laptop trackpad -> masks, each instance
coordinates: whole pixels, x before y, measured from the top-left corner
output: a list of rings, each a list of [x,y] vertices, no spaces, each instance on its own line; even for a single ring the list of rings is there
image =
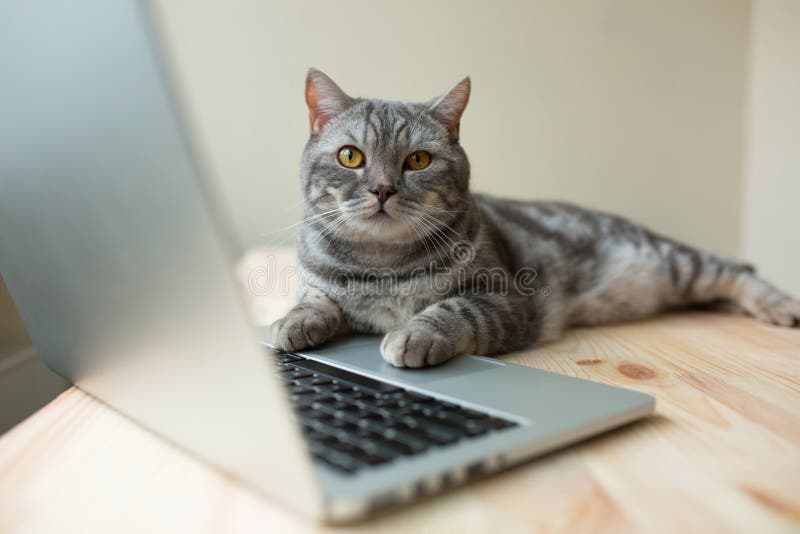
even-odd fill
[[[381,336],[356,336],[336,340],[311,351],[298,351],[299,354],[307,355],[324,362],[362,372],[367,375],[388,380],[417,384],[427,383],[436,380],[446,379],[484,371],[492,370],[505,365],[503,362],[474,357],[463,357],[455,358],[438,366],[419,369],[396,368],[383,361],[380,352]]]

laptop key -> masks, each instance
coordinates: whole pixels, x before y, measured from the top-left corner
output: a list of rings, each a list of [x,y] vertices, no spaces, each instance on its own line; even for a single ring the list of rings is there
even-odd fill
[[[332,421],[332,425],[338,429],[348,432],[353,432],[359,430],[360,427],[357,423],[340,418],[336,418]]]
[[[447,410],[440,410],[433,413],[433,418],[436,422],[459,429],[464,429],[470,420],[458,413]]]
[[[289,396],[290,400],[296,403],[302,399],[304,395],[307,395],[314,394],[313,392],[309,393],[297,392],[298,393],[293,393]]]
[[[421,405],[416,403],[411,406],[411,410],[422,415],[427,418],[432,418],[439,412],[439,408],[435,404],[427,405]]]
[[[393,409],[401,409],[401,402],[397,399],[390,397],[388,398],[380,398],[376,399],[373,405],[380,408]]]
[[[368,453],[388,459],[394,459],[400,456],[404,456],[409,455],[409,451],[405,450],[403,446],[395,446],[390,442],[381,438],[376,435],[372,434],[368,436],[360,436],[358,439],[358,446]]]
[[[402,455],[407,456],[418,454],[430,448],[430,444],[422,440],[406,435],[402,435],[395,430],[378,424],[376,427],[362,430],[362,435],[369,441],[376,444],[380,447],[391,449]]]
[[[461,434],[450,429],[418,420],[412,417],[405,417],[401,419],[399,428],[407,432],[419,435],[433,442],[438,445],[447,445],[461,440]]]
[[[315,386],[319,386],[331,384],[333,383],[333,380],[329,378],[322,376],[314,376],[314,377],[310,379],[310,385]]]
[[[357,459],[362,450],[355,446],[349,443],[337,439],[335,440],[331,440],[329,446],[333,449]]]
[[[424,428],[425,434],[427,438],[432,440],[438,445],[447,445],[459,441],[460,437],[457,433],[437,427],[428,426]]]
[[[336,410],[333,415],[338,420],[345,421],[354,425],[356,430],[361,427],[361,419],[352,413],[340,410]]]
[[[326,415],[326,419],[321,419],[317,418],[312,420],[304,421],[312,430],[329,438],[340,439],[342,435],[346,435],[348,433],[338,428],[333,424],[335,421],[334,417]]]
[[[343,434],[340,439],[356,447],[365,453],[380,457],[387,461],[395,459],[402,454],[398,449],[389,446],[376,434],[368,430],[363,429],[358,432]]]
[[[305,378],[311,377],[312,373],[305,371],[296,369],[292,369],[283,372],[278,375],[287,380],[293,381]]]
[[[372,411],[360,410],[356,415],[360,420],[365,421],[379,422],[385,420],[384,416],[378,413]]]
[[[310,407],[314,409],[313,405],[317,403],[320,404],[326,404],[333,399],[325,394],[317,393],[312,394],[304,395],[300,395],[294,402],[297,407]]]
[[[412,435],[399,432],[394,428],[387,428],[382,432],[381,437],[393,446],[401,445],[406,450],[406,454],[418,454],[430,448],[431,444],[428,440],[416,438]]]

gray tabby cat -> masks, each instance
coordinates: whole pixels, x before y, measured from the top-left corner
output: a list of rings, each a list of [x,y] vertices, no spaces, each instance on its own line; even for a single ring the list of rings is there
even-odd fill
[[[406,103],[349,97],[323,72],[311,69],[306,79],[306,99],[310,113],[311,134],[303,153],[301,170],[306,214],[299,242],[299,258],[305,277],[298,304],[270,329],[274,345],[287,350],[300,350],[320,344],[343,332],[383,333],[382,357],[393,366],[419,367],[438,364],[462,353],[489,355],[511,351],[557,338],[566,327],[639,319],[673,307],[717,304],[772,324],[798,327],[800,303],[756,276],[751,268],[664,238],[622,218],[561,203],[506,200],[469,192],[470,163],[459,143],[459,123],[470,94],[470,79],[464,79],[443,95],[426,103]]]

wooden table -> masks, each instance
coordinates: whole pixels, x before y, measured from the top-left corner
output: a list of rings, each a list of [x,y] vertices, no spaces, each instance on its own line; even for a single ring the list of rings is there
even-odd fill
[[[644,391],[658,397],[656,416],[408,508],[346,530],[369,532],[594,532],[600,530],[686,532],[740,531],[749,532],[800,532],[800,331],[765,326],[749,319],[704,313],[679,313],[639,323],[570,331],[562,340],[539,348],[507,355],[507,361]],[[163,533],[302,532],[328,530],[304,522],[156,438],[74,387],[0,439],[0,532]],[[291,302],[286,294],[279,299],[260,297],[253,302],[258,317],[280,314]]]

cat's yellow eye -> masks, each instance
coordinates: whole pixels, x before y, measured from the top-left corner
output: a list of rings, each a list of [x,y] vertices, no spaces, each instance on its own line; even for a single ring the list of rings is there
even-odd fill
[[[338,153],[338,160],[344,167],[353,169],[361,167],[364,162],[364,155],[360,150],[352,146],[343,146]]]
[[[418,150],[408,155],[405,161],[407,168],[414,170],[420,170],[424,169],[429,166],[431,159],[431,155],[427,152],[423,150]]]

